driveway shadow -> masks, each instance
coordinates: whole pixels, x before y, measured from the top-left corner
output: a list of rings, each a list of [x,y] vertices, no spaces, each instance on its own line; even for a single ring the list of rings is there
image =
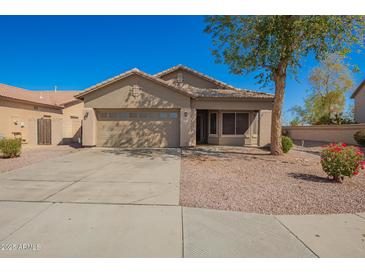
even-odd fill
[[[206,156],[208,156],[220,158],[232,158],[232,156],[266,156],[270,156],[270,154],[269,150],[260,148],[235,147],[235,148],[226,147],[212,146],[198,146],[200,147],[190,148],[185,148],[183,151],[183,155]]]
[[[124,149],[120,148],[122,149],[102,149],[101,152],[105,153],[109,153],[115,155],[123,155],[129,157],[140,158],[149,159],[153,159],[157,158],[165,160],[171,159],[171,157],[180,157],[181,155],[181,149],[170,148],[162,149],[143,149],[145,148],[137,149],[139,148],[131,149]]]

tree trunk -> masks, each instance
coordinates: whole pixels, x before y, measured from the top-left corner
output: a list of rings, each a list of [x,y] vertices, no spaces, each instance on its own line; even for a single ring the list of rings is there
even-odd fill
[[[284,98],[285,89],[286,71],[286,66],[280,66],[280,67],[277,73],[274,73],[275,89],[275,96],[273,109],[272,114],[271,142],[271,155],[279,155],[283,154],[281,138],[282,134],[281,121],[282,109]]]

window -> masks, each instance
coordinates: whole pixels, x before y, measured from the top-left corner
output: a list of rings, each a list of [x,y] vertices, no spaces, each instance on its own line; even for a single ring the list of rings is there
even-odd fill
[[[121,121],[122,120],[128,119],[128,115],[129,116],[127,112],[121,112],[119,114],[118,112],[118,117]]]
[[[236,113],[236,134],[241,135],[245,134],[248,128],[248,113]]]
[[[148,115],[148,119],[157,120],[159,117],[159,113],[157,112],[149,112]]]
[[[176,112],[172,112],[170,113],[169,114],[169,118],[172,119],[177,119],[177,113]]]
[[[247,113],[223,113],[223,134],[226,135],[244,135],[246,132],[249,126],[249,121],[248,123],[249,118],[249,114]]]
[[[160,119],[167,119],[167,114],[169,113],[164,112],[160,112],[159,116],[160,114]]]
[[[143,119],[147,118],[147,113],[145,112],[140,112],[139,114],[139,118]]]
[[[118,115],[119,114],[115,112],[111,112],[110,114],[109,112],[108,118],[113,119],[113,120],[117,119]]]
[[[223,134],[228,135],[234,135],[235,133],[235,113],[223,113]]]
[[[102,112],[98,113],[98,118],[101,119],[106,119],[107,117],[107,113],[105,112]]]
[[[209,134],[215,135],[216,133],[217,135],[217,113],[210,113],[210,117],[209,128],[210,126]]]
[[[135,112],[130,112],[129,115],[130,118],[137,118],[138,114]]]

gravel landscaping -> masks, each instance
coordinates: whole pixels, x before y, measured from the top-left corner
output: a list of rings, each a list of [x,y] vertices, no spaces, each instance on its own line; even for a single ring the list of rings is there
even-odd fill
[[[16,169],[36,163],[45,160],[53,158],[78,151],[80,149],[69,146],[29,146],[25,145],[22,149],[22,152],[20,156],[15,158],[0,158],[0,173]]]
[[[365,211],[365,177],[363,171],[358,175],[339,184],[327,179],[326,175],[321,169],[319,153],[321,147],[304,148],[296,145],[288,154],[281,156],[271,156],[268,151],[256,148],[205,146],[201,146],[194,149],[183,150],[182,157],[181,188],[180,204],[184,206],[220,209],[271,214],[309,214],[332,213],[352,213]]]

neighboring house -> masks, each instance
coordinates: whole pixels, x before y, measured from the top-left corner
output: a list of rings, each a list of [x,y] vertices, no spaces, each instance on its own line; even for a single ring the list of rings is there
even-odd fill
[[[80,92],[74,91],[32,91],[4,84],[0,84],[0,137],[17,137],[22,139],[23,143],[34,144],[63,144],[73,142],[77,142],[81,135],[81,125],[83,110],[83,102],[73,97]]]
[[[355,120],[358,123],[365,123],[365,79],[357,88],[351,96],[351,98],[355,100],[354,108]]]
[[[137,69],[133,69],[89,88],[74,97],[84,101],[83,144],[89,146],[132,147],[176,147],[193,146],[197,143],[202,144],[265,146],[270,144],[271,113],[274,98],[271,94],[241,89],[236,88],[184,66],[179,65],[154,75],[150,75]]]

